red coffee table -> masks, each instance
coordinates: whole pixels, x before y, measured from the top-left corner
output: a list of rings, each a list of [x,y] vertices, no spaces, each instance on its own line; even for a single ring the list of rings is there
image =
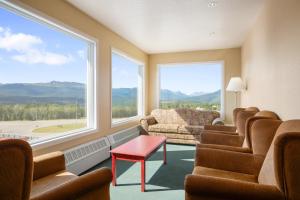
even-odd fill
[[[110,151],[112,155],[112,167],[113,179],[112,183],[114,187],[117,183],[116,182],[116,160],[124,160],[132,162],[141,162],[141,191],[144,192],[145,190],[145,161],[163,145],[164,145],[164,164],[166,164],[166,137],[162,136],[151,136],[141,135],[118,147]]]

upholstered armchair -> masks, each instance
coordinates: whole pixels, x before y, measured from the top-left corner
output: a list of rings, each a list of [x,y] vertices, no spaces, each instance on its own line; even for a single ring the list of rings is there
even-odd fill
[[[245,127],[245,138],[243,142],[242,146],[235,146],[219,144],[198,144],[197,147],[200,148],[210,148],[226,150],[233,151],[248,153],[251,153],[252,151],[251,135],[251,129],[253,124],[256,120],[265,119],[273,119],[278,120],[280,119],[277,114],[271,111],[258,111],[254,116],[250,117],[246,120]],[[235,140],[240,140],[240,137],[238,136],[223,136],[223,140],[225,138],[238,138]],[[215,135],[216,134],[212,134],[216,137],[220,135],[219,134]]]
[[[205,125],[204,128],[204,132],[213,131],[220,131],[225,133],[225,134],[229,132],[230,133],[238,134],[236,133],[237,129],[236,125],[237,123],[237,115],[239,111],[250,111],[259,112],[259,109],[256,107],[248,107],[246,108],[235,108],[233,111],[233,126],[227,125]],[[219,119],[214,119],[216,120],[220,119],[218,118]]]
[[[216,149],[203,148],[197,151],[195,167],[192,175],[187,175],[185,181],[185,200],[211,199],[218,200],[273,200],[296,200],[300,199],[300,175],[299,171],[300,167],[300,120],[292,120],[281,123],[279,120],[261,119],[254,122],[253,125],[252,136],[253,154],[249,154],[227,151]],[[272,136],[272,133],[277,129],[269,149],[267,143],[261,140],[261,136],[266,136],[266,140]],[[260,134],[259,131],[264,131],[269,132],[266,134]],[[257,133],[260,139],[258,141],[256,135]]]
[[[110,169],[106,168],[99,169],[87,174],[81,176],[77,176],[67,171],[66,172],[64,155],[60,152],[56,152],[40,156],[33,158],[30,145],[25,141],[14,139],[0,139],[0,199],[11,200],[83,200],[106,200],[110,199],[109,191],[110,183],[112,179],[112,175]]]
[[[237,113],[237,119],[236,123],[237,127],[237,133],[233,132],[217,131],[203,131],[201,135],[200,136],[200,140],[202,144],[215,144],[220,145],[235,146],[239,147],[243,144],[245,136],[245,130],[247,119],[254,116],[257,112],[255,111],[248,111],[242,110]]]

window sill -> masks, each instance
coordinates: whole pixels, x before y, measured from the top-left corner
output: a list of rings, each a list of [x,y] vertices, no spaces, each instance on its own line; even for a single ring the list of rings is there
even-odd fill
[[[93,134],[98,132],[98,129],[95,129],[91,128],[89,129],[85,129],[81,131],[70,133],[65,135],[59,136],[52,138],[47,139],[40,141],[39,141],[32,143],[31,144],[32,149],[35,150],[46,148],[52,146],[66,142],[70,141],[71,140],[87,136],[88,135]]]
[[[132,116],[134,117],[130,117],[125,119],[117,120],[111,123],[111,128],[113,128],[128,124],[128,123],[137,121],[143,117],[140,116]]]

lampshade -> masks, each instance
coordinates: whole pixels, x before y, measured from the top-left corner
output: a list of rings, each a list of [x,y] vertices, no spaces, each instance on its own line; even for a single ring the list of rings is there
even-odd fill
[[[243,83],[240,77],[232,77],[230,80],[226,89],[228,91],[238,92],[242,91],[243,87]]]

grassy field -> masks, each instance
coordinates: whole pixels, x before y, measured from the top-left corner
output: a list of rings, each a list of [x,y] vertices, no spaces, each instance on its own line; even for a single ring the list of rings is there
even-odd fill
[[[51,126],[38,128],[33,130],[33,135],[37,135],[40,136],[44,134],[55,133],[59,133],[66,132],[82,128],[86,127],[86,124],[84,123],[75,123],[71,124],[64,124]]]

